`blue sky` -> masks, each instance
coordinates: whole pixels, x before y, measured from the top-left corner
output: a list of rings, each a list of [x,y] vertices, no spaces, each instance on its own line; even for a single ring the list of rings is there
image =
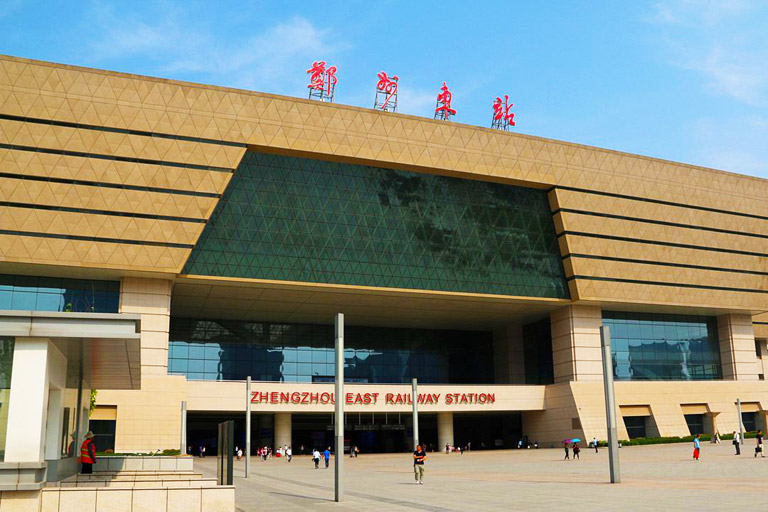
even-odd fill
[[[489,126],[493,98],[507,94],[515,105],[517,132],[592,145],[759,176],[768,177],[768,0],[548,1],[370,1],[212,2],[180,1],[80,2],[0,0],[0,53],[78,65],[306,97],[307,70],[313,60],[325,60],[338,67],[337,103],[371,107],[378,70],[400,76],[400,112],[431,117],[440,84],[446,80],[452,90],[457,122]]]

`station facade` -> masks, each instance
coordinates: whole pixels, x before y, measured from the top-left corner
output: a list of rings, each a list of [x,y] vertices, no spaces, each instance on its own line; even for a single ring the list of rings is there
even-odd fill
[[[183,401],[187,406],[187,445],[215,451],[215,423],[229,418],[242,424],[247,396],[252,397],[253,445],[319,447],[332,440],[334,313],[345,313],[346,438],[364,451],[405,451],[411,436],[411,378],[419,379],[420,439],[437,450],[447,444],[485,448],[513,447],[521,438],[547,446],[569,437],[606,438],[599,328],[610,326],[621,438],[681,435],[765,428],[768,411],[768,313],[768,180],[530,136],[343,105],[0,56],[0,311],[87,317],[97,327],[126,314],[140,329],[140,371],[123,389],[100,389],[90,423],[101,449],[129,452],[179,448]],[[0,332],[8,346],[24,341]],[[16,362],[4,366],[13,382]],[[244,386],[246,377],[254,379],[250,396]]]

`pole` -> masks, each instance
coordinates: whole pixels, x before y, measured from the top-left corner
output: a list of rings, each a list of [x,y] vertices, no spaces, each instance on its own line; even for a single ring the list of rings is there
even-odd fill
[[[246,383],[246,435],[245,466],[245,478],[248,478],[250,474],[251,454],[251,376],[247,376]]]
[[[180,438],[180,455],[187,455],[187,434],[186,430],[187,416],[187,402],[182,400],[181,405],[181,415]]]
[[[417,446],[419,443],[419,436],[418,413],[418,403],[417,382],[417,378],[412,378],[412,410],[413,420],[412,418],[413,426],[413,450],[415,451]]]
[[[343,497],[343,492],[342,473],[344,457],[344,356],[344,315],[338,312],[335,316],[335,462],[334,466],[335,470],[335,501],[340,502]]]
[[[618,433],[616,413],[611,346],[610,331],[609,326],[601,326],[600,328],[605,395],[609,458],[610,474],[610,479],[611,483],[620,483],[621,480],[620,475],[618,445]]]
[[[742,415],[742,411],[740,398],[737,398],[737,411],[739,424],[740,442],[743,447],[745,443],[743,427]]]

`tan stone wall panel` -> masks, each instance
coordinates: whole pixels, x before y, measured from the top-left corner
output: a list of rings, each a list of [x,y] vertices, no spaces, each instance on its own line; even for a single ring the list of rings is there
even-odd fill
[[[643,196],[742,211],[768,213],[764,200],[768,187],[764,181],[671,162],[517,134],[503,133],[455,123],[447,124],[410,116],[388,115],[357,107],[320,105],[310,101],[216,87],[154,79],[3,57],[0,61],[0,90],[13,89],[14,96],[4,95],[0,109],[18,115],[50,116],[53,111],[59,119],[181,134],[196,137],[205,136],[255,145],[312,151],[338,157],[378,159],[400,165],[444,169],[535,183],[591,188],[617,193],[632,192]],[[34,74],[67,76],[67,87],[49,91],[45,81],[29,79]],[[71,102],[62,102],[62,97],[88,97],[90,108],[79,108]],[[395,155],[389,147],[390,141],[407,140],[408,149]]]
[[[615,302],[634,304],[650,304],[674,306],[692,306],[704,308],[722,308],[727,307],[735,309],[754,310],[760,310],[768,308],[768,299],[765,294],[686,288],[675,286],[659,286],[631,283],[579,280],[578,285],[579,300],[592,301]]]
[[[709,251],[701,249],[691,249],[617,240],[595,238],[586,236],[572,235],[560,237],[560,247],[564,256],[572,253],[617,258],[628,258],[651,262],[660,262],[691,265],[768,273],[768,258],[756,256]],[[568,241],[567,245],[563,242],[564,238]]]
[[[41,153],[37,152],[5,149],[0,148],[0,172],[19,175],[72,179],[102,183],[152,187],[175,190],[222,194],[233,174],[229,172],[196,169],[82,157]]]
[[[201,223],[196,223],[89,214],[0,206],[0,226],[8,230],[53,234],[71,235],[128,240],[134,240],[194,245],[205,225]]]
[[[182,217],[197,219],[206,219],[217,202],[216,198],[189,196],[175,194],[106,188],[8,178],[0,178],[0,201],[6,201],[29,204],[123,212]]]
[[[565,231],[591,233],[611,236],[691,245],[696,246],[758,253],[764,255],[768,255],[768,238],[732,234],[708,231],[704,230],[652,224],[566,212],[556,214],[562,218],[562,224]]]
[[[94,267],[112,269],[124,269],[161,272],[179,272],[191,250],[157,246],[135,245],[38,237],[4,235],[0,233],[0,261],[5,262],[47,264],[54,262],[59,265],[67,265],[79,267]]]
[[[616,215],[635,218],[735,231],[763,235],[768,234],[768,219],[759,219],[738,215],[660,204],[646,201],[621,198],[568,190],[557,190],[558,208],[571,209],[597,213]]]
[[[238,147],[138,135],[49,125],[37,123],[0,119],[0,142],[10,144],[37,148],[56,149],[105,155],[144,159],[185,164],[191,164],[234,169],[241,158],[243,149]]]
[[[630,263],[619,261],[613,261],[576,257],[571,257],[566,260],[573,270],[573,275],[618,279],[683,284],[751,290],[768,290],[768,275],[759,275],[664,266],[652,264]],[[768,304],[768,293],[763,294],[755,293],[755,295],[764,295]],[[713,294],[718,291],[712,290]]]

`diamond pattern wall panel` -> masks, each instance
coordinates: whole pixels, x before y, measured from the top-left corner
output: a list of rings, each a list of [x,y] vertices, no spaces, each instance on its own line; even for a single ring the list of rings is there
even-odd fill
[[[187,274],[401,288],[559,298],[569,297],[545,191],[513,186],[287,156],[248,152],[213,214],[182,273]]]
[[[67,66],[4,56],[0,58],[0,111],[10,114],[114,126],[245,143],[255,146],[321,153],[339,158],[367,159],[407,166],[448,170],[454,172],[620,193],[768,215],[768,183],[715,170],[558,141],[409,116],[393,115],[350,106],[321,104],[307,100]]]

